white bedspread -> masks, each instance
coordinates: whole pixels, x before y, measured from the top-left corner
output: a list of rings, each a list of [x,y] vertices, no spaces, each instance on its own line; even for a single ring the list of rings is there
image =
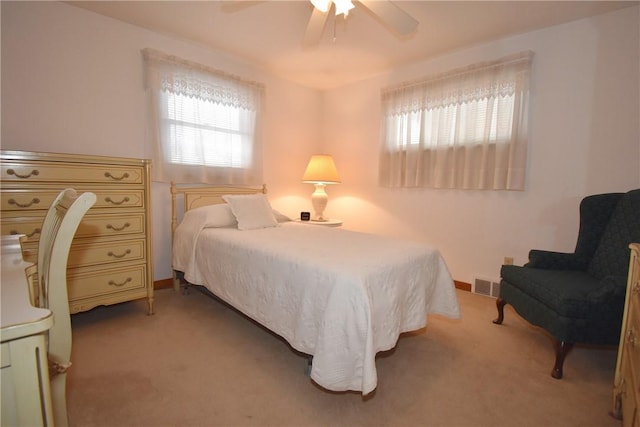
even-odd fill
[[[334,391],[353,390],[368,394],[378,386],[375,359],[377,352],[394,348],[401,333],[422,328],[427,324],[427,314],[435,313],[454,318],[460,315],[453,282],[445,263],[438,250],[421,244],[340,229],[294,223],[283,223],[277,227],[245,231],[229,228],[218,228],[178,227],[173,249],[173,268],[185,272],[185,279],[191,283],[205,286],[223,300],[287,340],[294,349],[313,356],[311,378],[321,386]]]

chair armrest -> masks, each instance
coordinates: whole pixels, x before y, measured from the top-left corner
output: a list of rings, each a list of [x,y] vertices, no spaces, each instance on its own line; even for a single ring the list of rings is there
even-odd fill
[[[566,253],[532,249],[529,253],[529,262],[525,265],[525,267],[554,270],[575,270],[584,271],[588,265],[588,261],[582,257],[577,256],[575,253]]]

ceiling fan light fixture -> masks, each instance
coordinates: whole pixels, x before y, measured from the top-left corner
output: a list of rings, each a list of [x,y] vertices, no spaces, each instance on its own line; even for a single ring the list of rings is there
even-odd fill
[[[330,8],[332,0],[310,0],[314,7],[324,13],[328,12]]]
[[[372,14],[378,17],[381,22],[391,30],[403,36],[411,35],[416,32],[419,22],[396,5],[394,4],[394,0],[358,0],[358,6],[362,6],[369,10]],[[335,6],[335,16],[342,15],[346,18],[350,10],[355,7],[351,0],[310,0],[313,6],[313,10],[306,29],[303,44],[307,46],[317,45],[320,41],[332,7]],[[335,40],[335,24],[334,26],[334,42]]]
[[[348,15],[349,11],[355,7],[352,2],[351,0],[333,0],[334,5],[335,3],[336,11],[336,16],[342,14],[346,17]]]

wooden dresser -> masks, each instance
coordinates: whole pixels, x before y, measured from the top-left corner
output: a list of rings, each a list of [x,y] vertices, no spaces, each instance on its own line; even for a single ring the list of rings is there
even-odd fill
[[[37,260],[37,244],[41,225],[48,208],[58,193],[64,188],[73,187],[79,192],[92,191],[97,195],[97,201],[81,222],[71,247],[68,264],[67,278],[70,312],[75,313],[88,310],[100,305],[107,305],[147,297],[149,314],[153,314],[153,277],[150,229],[150,160],[95,156],[2,150],[0,154],[1,174],[1,234],[24,234],[29,237],[23,247],[24,259]]]
[[[630,245],[631,251],[630,264],[624,314],[615,375],[614,390],[614,416],[622,418],[622,427],[640,427],[640,244],[634,243]]]

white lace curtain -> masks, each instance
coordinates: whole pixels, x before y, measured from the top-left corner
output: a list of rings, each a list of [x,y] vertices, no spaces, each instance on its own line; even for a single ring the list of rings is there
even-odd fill
[[[153,159],[152,180],[164,182],[247,185],[261,185],[263,181],[260,121],[264,86],[214,69],[151,49],[142,49],[145,68],[145,87],[148,99],[147,138],[148,147]]]
[[[524,190],[527,149],[527,125],[530,74],[533,52],[525,52],[488,63],[479,64],[426,79],[382,90],[382,148],[380,156],[379,180],[382,186],[510,190]]]

